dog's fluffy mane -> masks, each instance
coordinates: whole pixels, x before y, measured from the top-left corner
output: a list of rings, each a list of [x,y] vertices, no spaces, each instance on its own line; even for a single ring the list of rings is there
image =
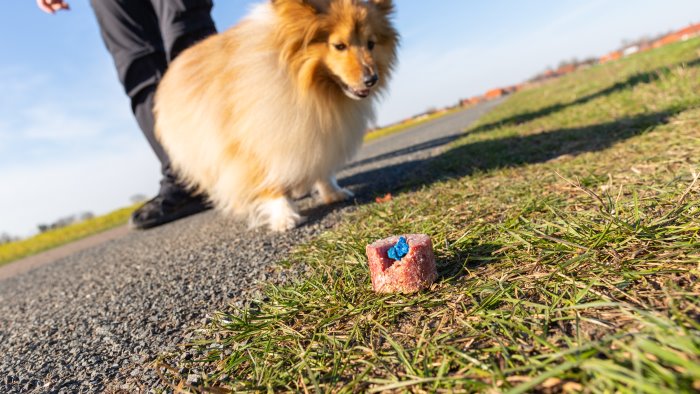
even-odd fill
[[[192,187],[206,193],[218,208],[226,212],[256,214],[264,200],[307,190],[318,180],[333,175],[358,149],[368,124],[374,117],[373,102],[385,88],[396,59],[398,35],[389,22],[393,7],[392,0],[273,0],[259,5],[236,27],[207,39],[182,53],[170,66],[157,91],[155,109],[157,134],[166,149],[178,174]],[[372,24],[377,40],[375,60],[381,79],[371,97],[360,102],[346,98],[322,62],[328,47],[328,36],[336,23],[349,22]]]

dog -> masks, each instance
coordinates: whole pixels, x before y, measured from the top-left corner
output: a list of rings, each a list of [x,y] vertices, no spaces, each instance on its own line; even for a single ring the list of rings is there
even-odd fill
[[[396,63],[399,35],[392,23],[394,8],[393,0],[272,0],[255,6],[239,24],[224,32],[210,37],[185,50],[169,67],[157,89],[154,107],[156,134],[169,155],[174,169],[193,191],[205,194],[218,209],[227,214],[246,215],[252,226],[266,225],[272,231],[284,231],[294,228],[303,220],[292,198],[304,195],[315,188],[324,203],[330,204],[351,198],[353,193],[338,186],[335,174],[360,148],[367,126],[375,119],[375,103],[385,90]]]

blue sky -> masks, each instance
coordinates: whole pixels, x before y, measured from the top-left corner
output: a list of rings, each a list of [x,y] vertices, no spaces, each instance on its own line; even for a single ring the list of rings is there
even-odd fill
[[[128,204],[131,195],[156,193],[159,176],[158,164],[132,118],[128,103],[117,81],[111,59],[105,50],[87,0],[71,0],[72,10],[52,16],[39,12],[33,0],[7,1],[0,16],[0,197],[0,231],[18,235],[30,235],[38,224],[83,211],[103,213]],[[396,23],[403,37],[399,68],[394,79],[391,92],[379,108],[379,124],[386,124],[434,106],[443,106],[494,87],[519,82],[564,59],[601,55],[619,46],[621,41],[675,29],[700,20],[700,0],[535,0],[526,2],[513,0],[442,0],[431,2],[415,0],[398,0]],[[220,31],[230,27],[257,1],[215,0],[214,18]]]

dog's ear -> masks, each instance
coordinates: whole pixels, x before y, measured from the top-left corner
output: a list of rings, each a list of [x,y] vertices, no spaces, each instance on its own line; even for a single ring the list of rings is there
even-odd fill
[[[381,11],[388,14],[393,12],[394,11],[394,7],[393,0],[368,0],[373,4]]]

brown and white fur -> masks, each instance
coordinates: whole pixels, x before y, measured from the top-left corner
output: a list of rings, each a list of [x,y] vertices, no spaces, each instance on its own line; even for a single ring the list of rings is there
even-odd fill
[[[351,198],[352,193],[338,186],[334,175],[358,150],[369,122],[374,118],[374,101],[385,88],[395,63],[399,36],[390,21],[394,8],[392,0],[273,0],[259,5],[238,25],[225,32],[206,39],[182,53],[170,66],[158,88],[155,101],[156,133],[168,153],[177,172],[191,187],[208,195],[217,208],[226,213],[247,215],[254,225],[266,224],[273,231],[284,231],[297,226],[301,218],[292,200],[293,195],[303,194],[315,187],[326,204]]]

